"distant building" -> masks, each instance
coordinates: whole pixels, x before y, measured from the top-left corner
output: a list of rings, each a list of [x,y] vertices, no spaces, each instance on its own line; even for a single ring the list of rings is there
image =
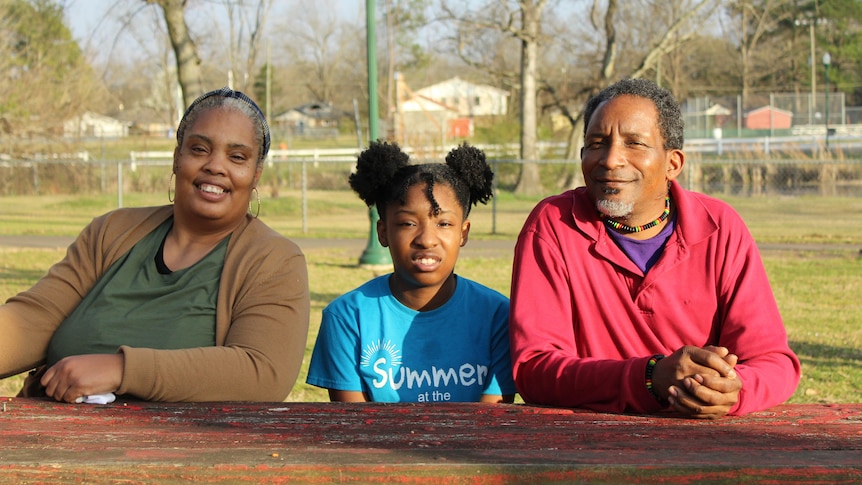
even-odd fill
[[[791,129],[792,123],[793,113],[788,111],[776,108],[772,106],[765,106],[751,111],[745,114],[744,121],[745,128],[750,129],[766,130],[773,129]]]
[[[404,144],[415,143],[432,140],[441,140],[445,143],[450,143],[445,139],[462,139],[472,137],[474,129],[474,121],[478,118],[507,115],[509,93],[492,86],[468,82],[457,77],[413,91],[407,85],[402,76],[398,76],[397,81],[398,100],[396,123],[394,134],[396,138]]]
[[[343,112],[334,109],[330,103],[308,103],[288,110],[272,118],[271,123],[273,129],[286,137],[293,136],[319,138],[337,136],[340,119],[344,116]]]
[[[84,112],[86,113],[68,120],[63,123],[63,129],[64,137],[69,138],[120,138],[128,136],[131,123],[123,121],[107,116],[91,112]]]
[[[456,113],[458,117],[465,117],[505,115],[507,111],[508,92],[488,85],[471,83],[456,77],[415,91],[400,106],[401,112],[420,111],[433,111],[448,110]]]

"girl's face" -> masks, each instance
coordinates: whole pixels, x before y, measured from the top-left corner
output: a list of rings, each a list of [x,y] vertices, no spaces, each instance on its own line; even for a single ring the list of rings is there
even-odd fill
[[[257,163],[258,149],[253,122],[244,114],[236,110],[223,108],[214,108],[200,114],[194,124],[188,127],[181,146],[176,148],[174,156],[174,170],[176,177],[175,213],[186,221],[231,230],[245,217],[253,189],[256,185],[261,171]]]
[[[425,192],[427,184],[419,183],[408,188],[403,206],[397,200],[387,204],[385,218],[378,221],[377,230],[381,245],[389,248],[394,267],[394,273],[390,280],[390,287],[397,298],[406,305],[417,310],[428,310],[445,302],[454,290],[454,268],[460,249],[467,241],[470,224],[464,217],[463,211],[451,187],[438,183],[434,185],[433,194],[440,208],[439,214],[433,215],[431,204]]]

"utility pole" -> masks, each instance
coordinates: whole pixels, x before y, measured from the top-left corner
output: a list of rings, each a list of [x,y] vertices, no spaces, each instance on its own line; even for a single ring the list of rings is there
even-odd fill
[[[829,52],[825,52],[822,59],[825,71],[825,126],[826,128],[825,145],[827,152],[830,152],[829,145],[830,128],[829,127],[829,69],[831,62],[831,56]]]
[[[815,25],[820,24],[824,24],[828,22],[826,18],[810,17],[809,17],[794,20],[794,25],[799,26],[808,26],[809,30],[809,36],[810,52],[809,57],[811,93],[811,97],[809,101],[809,124],[813,124],[813,114],[816,109],[816,64],[815,57],[816,53],[815,44]]]
[[[377,86],[376,33],[375,25],[376,21],[375,14],[375,0],[366,0],[367,66],[369,110],[369,141],[374,143],[378,138],[378,124],[379,116]],[[363,267],[391,267],[391,257],[386,249],[382,247],[377,237],[376,228],[379,217],[375,206],[370,206],[369,211],[370,228],[367,245],[359,260],[359,265]]]

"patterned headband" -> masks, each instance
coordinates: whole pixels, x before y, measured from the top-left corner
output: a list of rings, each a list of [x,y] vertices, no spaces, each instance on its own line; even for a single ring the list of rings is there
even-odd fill
[[[186,119],[190,112],[201,102],[205,99],[210,97],[217,96],[241,100],[250,106],[257,113],[259,121],[263,129],[263,145],[261,149],[260,160],[266,159],[271,143],[271,136],[269,127],[264,114],[258,105],[250,98],[242,92],[233,90],[227,87],[224,87],[220,89],[211,91],[202,95],[192,102],[186,110],[179,125],[185,124]],[[177,135],[182,131],[178,129]]]

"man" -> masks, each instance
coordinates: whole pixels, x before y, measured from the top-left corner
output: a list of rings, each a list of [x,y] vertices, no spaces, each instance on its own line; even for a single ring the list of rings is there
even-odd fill
[[[800,362],[788,346],[786,332],[753,238],[736,212],[722,201],[685,190],[675,181],[684,167],[683,122],[678,104],[669,92],[644,79],[627,79],[610,86],[589,101],[585,108],[584,148],[581,153],[585,186],[539,202],[525,223],[516,245],[512,282],[510,330],[514,374],[518,390],[526,402],[593,409],[606,412],[653,413],[667,408],[689,417],[712,418],[761,410],[786,401],[794,391],[800,378]]]

